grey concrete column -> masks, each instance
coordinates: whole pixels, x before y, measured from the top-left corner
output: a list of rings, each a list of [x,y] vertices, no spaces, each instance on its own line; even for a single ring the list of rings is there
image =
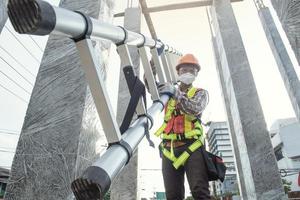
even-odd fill
[[[300,122],[300,83],[297,75],[293,65],[284,44],[282,39],[278,31],[269,9],[270,8],[264,7],[258,9],[259,16],[267,38],[275,59],[278,67],[291,101],[294,110],[299,122]]]
[[[1,0],[0,3],[0,35],[1,33],[3,28],[6,22],[8,16],[7,15],[6,9],[7,1],[8,0]]]
[[[138,164],[138,149],[134,154],[130,161],[124,168],[122,171],[112,184],[111,197],[112,200],[134,200],[138,199],[137,196],[138,172],[137,168]],[[130,95],[123,72],[123,68],[120,68],[119,89],[118,95],[117,114],[117,121],[119,125],[121,124],[127,108],[130,99]],[[129,30],[136,32],[140,32],[141,26],[141,10],[138,8],[127,8],[125,11],[124,23],[124,27]],[[136,74],[139,75],[140,58],[136,47],[129,47],[129,50]]]
[[[300,64],[300,33],[299,35],[300,29],[300,1],[296,0],[271,0],[273,6],[276,11],[283,28],[286,34],[294,52],[298,61],[299,66]]]
[[[230,97],[227,92],[226,87],[226,83],[224,77],[224,73],[222,70],[222,66],[219,53],[217,50],[216,38],[212,36],[212,40],[213,46],[215,59],[217,70],[219,76],[220,86],[222,90],[222,94],[224,102],[227,119],[227,122],[231,139],[232,145],[232,147],[238,147],[238,144],[239,145],[237,136],[234,130],[234,122],[231,114],[230,101],[229,102]],[[247,199],[245,186],[246,186],[245,180],[245,176],[242,169],[240,154],[239,148],[233,148],[233,151],[235,160],[235,164],[237,172],[237,176],[239,188],[240,196],[244,198],[242,199]]]
[[[222,74],[225,93],[228,99],[224,102],[229,103],[227,111],[229,116],[228,119],[232,121],[231,126],[232,134],[235,134],[236,141],[233,140],[234,152],[239,154],[237,157],[237,163],[238,171],[244,180],[240,182],[244,199],[251,200],[257,199],[262,200],[272,199],[277,200],[285,198],[283,189],[276,161],[270,139],[266,126],[262,110],[249,64],[237,23],[229,0],[214,0],[211,11],[212,15],[214,31],[217,45],[215,50],[218,54],[220,58],[220,67],[219,74]]]
[[[98,115],[80,63],[79,57],[73,41],[64,37],[58,36],[50,36],[47,44],[29,103],[13,163],[10,177],[5,198],[7,200],[52,200],[73,199],[73,195],[70,187],[72,181],[80,175],[87,167],[93,163],[103,149],[102,145],[106,142]],[[95,18],[101,17],[107,21],[111,21],[113,14],[113,0],[62,0],[60,6],[68,9],[79,10]],[[107,53],[110,43],[106,42],[99,43],[95,43],[95,49],[98,53],[100,59]],[[105,62],[100,60],[100,66],[105,76]]]

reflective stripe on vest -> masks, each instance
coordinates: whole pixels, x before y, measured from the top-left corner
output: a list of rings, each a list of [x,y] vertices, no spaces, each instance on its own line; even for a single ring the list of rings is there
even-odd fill
[[[199,136],[203,134],[203,129],[199,121],[198,121],[194,123],[194,129],[184,133],[183,135],[174,133],[166,134],[162,134],[161,137],[162,139],[169,140],[174,140],[191,139],[198,139]],[[164,129],[163,126],[160,128]]]
[[[176,105],[176,100],[172,98],[168,101],[168,102],[165,113],[164,122],[160,128],[155,132],[155,135],[158,136],[163,135],[162,139],[167,139],[168,137],[167,135],[172,135],[172,133],[170,134],[171,128],[172,127],[168,127],[167,132],[167,134],[163,134],[165,132],[169,122],[172,120],[174,109],[175,111]],[[194,127],[192,127],[192,121],[195,121],[196,118],[194,116],[190,115],[184,114],[184,133],[186,138],[193,138],[193,136],[202,134],[202,127],[200,123],[196,125],[197,121],[194,123]],[[194,87],[192,87],[188,90],[187,95],[188,98],[192,98],[194,96],[198,89]],[[200,131],[195,131],[193,130],[197,127],[199,127]],[[168,136],[171,138],[178,137],[176,136]],[[188,133],[188,137],[186,137],[186,133]],[[194,135],[191,135],[192,132]],[[170,122],[173,123],[175,122]]]
[[[171,146],[170,151],[169,151],[161,145],[162,152],[164,156],[173,162],[173,165],[175,169],[178,169],[179,167],[184,165],[188,158],[189,158],[190,154],[189,152],[193,153],[194,152],[204,144],[204,133],[203,135],[188,147],[188,151],[184,151],[178,158],[176,158],[173,151],[172,143],[171,141]]]
[[[163,133],[166,129],[168,124],[172,119],[174,110],[176,109],[176,102],[174,99],[170,99],[168,102],[165,113],[164,122],[163,124],[155,133],[156,136],[161,136],[162,139],[169,140],[171,141],[170,151],[163,147],[163,143],[161,143],[161,150],[164,156],[173,162],[173,166],[177,169],[182,165],[183,166],[190,155],[192,153],[202,146],[204,142],[204,138],[203,128],[200,122],[196,117],[192,115],[184,114],[184,133],[182,134],[173,133],[167,132],[169,133]],[[188,150],[184,151],[177,159],[175,155],[174,156],[173,141],[182,139],[196,139],[196,141],[191,144],[188,148]],[[192,98],[195,94],[198,89],[193,87],[188,90],[187,95],[188,98]]]

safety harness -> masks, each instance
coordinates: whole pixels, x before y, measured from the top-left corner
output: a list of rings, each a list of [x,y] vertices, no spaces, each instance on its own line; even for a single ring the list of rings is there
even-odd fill
[[[177,103],[175,99],[171,98],[168,102],[165,112],[164,123],[155,133],[156,136],[161,137],[164,141],[168,140],[172,142],[171,143],[170,151],[164,147],[163,141],[160,145],[160,148],[164,156],[173,162],[173,166],[177,169],[181,166],[183,166],[191,154],[194,152],[204,144],[204,139],[203,128],[201,124],[200,119],[194,116],[179,112],[176,108]],[[196,140],[178,157],[174,156],[173,143],[175,140]],[[188,89],[187,96],[190,100],[194,96],[199,89],[195,88],[196,87],[192,87]]]

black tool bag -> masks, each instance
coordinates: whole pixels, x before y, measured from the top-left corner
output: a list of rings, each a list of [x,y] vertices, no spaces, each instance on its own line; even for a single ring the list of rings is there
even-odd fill
[[[213,181],[220,180],[222,183],[224,180],[226,171],[226,167],[221,157],[215,155],[207,151],[206,151],[204,147],[202,147],[202,153],[206,164],[208,176],[209,181]]]

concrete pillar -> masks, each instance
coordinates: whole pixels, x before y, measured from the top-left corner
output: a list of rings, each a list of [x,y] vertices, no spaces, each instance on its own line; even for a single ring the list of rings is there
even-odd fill
[[[265,33],[272,51],[278,67],[291,101],[294,110],[299,122],[300,122],[300,83],[297,75],[293,65],[284,44],[282,39],[278,31],[269,9],[269,8],[265,7],[261,7],[258,11],[261,22],[265,31]]]
[[[216,42],[216,46],[215,50],[218,54],[220,58],[220,66],[219,75],[221,72],[224,86],[223,88],[228,100],[224,101],[229,103],[227,111],[229,121],[233,121],[230,124],[232,130],[232,134],[235,134],[233,141],[234,151],[239,154],[237,157],[237,165],[242,181],[240,181],[242,191],[244,199],[251,200],[257,199],[261,200],[266,199],[284,199],[285,197],[274,153],[266,126],[262,110],[249,64],[237,23],[229,0],[214,0],[211,11]]]
[[[8,16],[7,15],[6,9],[7,1],[8,0],[1,0],[0,3],[0,35],[1,33],[3,28],[6,22]]]
[[[35,200],[44,200],[73,199],[73,195],[70,187],[72,181],[80,175],[89,166],[93,163],[103,149],[102,145],[106,143],[105,138],[95,106],[80,63],[79,57],[73,40],[64,37],[51,35],[49,38],[35,83],[18,143],[11,171],[11,176],[6,190],[5,200],[26,200],[30,199]],[[113,14],[113,0],[63,0],[60,6],[66,8],[74,10],[79,10],[95,18],[101,17],[107,21],[111,21]],[[99,59],[105,57],[111,44],[108,42],[95,42],[95,50],[98,51]],[[105,62],[100,59],[100,66],[105,74]]]
[[[222,66],[219,53],[217,50],[216,38],[212,36],[212,40],[213,46],[215,59],[217,70],[219,76],[220,86],[222,90],[222,94],[224,102],[227,119],[227,122],[231,139],[232,147],[236,147],[239,145],[237,136],[235,132],[234,131],[234,122],[231,114],[229,96],[226,90],[226,83],[224,77],[224,73],[222,70]],[[236,165],[238,183],[240,195],[243,199],[247,199],[246,195],[246,188],[245,177],[242,168],[239,148],[233,148],[233,150],[235,161],[235,167]]]
[[[276,11],[283,28],[287,36],[293,50],[298,61],[298,65],[300,65],[300,33],[299,35],[300,29],[300,1],[296,0],[271,0],[273,6]]]
[[[111,194],[111,200],[120,200],[124,199],[129,200],[133,200],[140,199],[137,197],[138,193],[138,169],[137,171],[138,165],[138,149],[134,154],[129,163],[127,164],[119,175],[115,180],[112,185]],[[130,99],[130,95],[123,72],[123,68],[120,68],[119,89],[118,95],[117,114],[117,121],[120,127],[124,116]],[[127,8],[125,11],[124,23],[124,27],[128,30],[136,32],[140,32],[141,26],[141,10],[138,8]],[[139,75],[140,58],[136,47],[129,47],[129,50],[136,74]]]

